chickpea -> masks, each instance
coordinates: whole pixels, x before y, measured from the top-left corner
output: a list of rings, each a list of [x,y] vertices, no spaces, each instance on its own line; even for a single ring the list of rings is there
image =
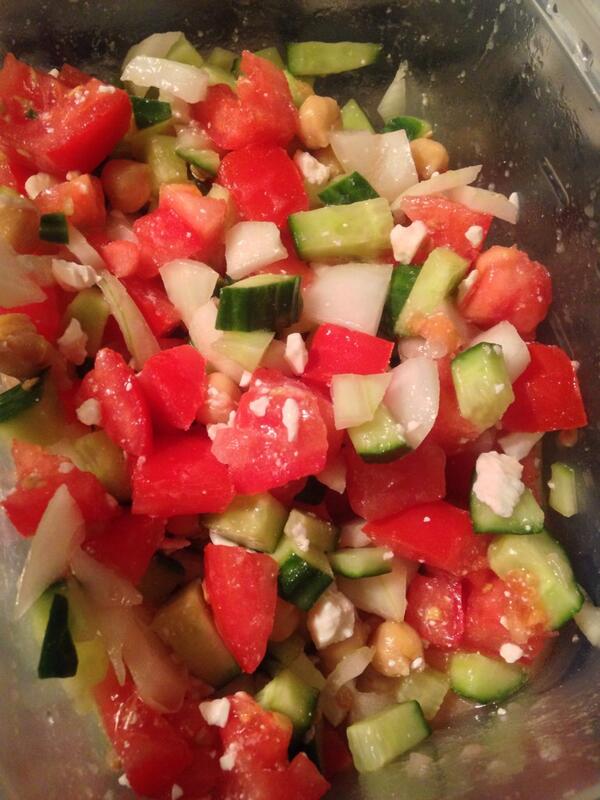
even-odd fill
[[[411,151],[419,179],[424,180],[431,178],[434,172],[441,173],[447,171],[449,163],[449,156],[447,150],[441,143],[429,138],[417,138],[410,143]]]
[[[0,239],[12,247],[18,253],[29,253],[39,245],[39,230],[40,214],[34,203],[6,187],[0,187]]]
[[[299,110],[299,118],[300,138],[308,149],[326,148],[329,144],[331,131],[341,125],[341,114],[338,104],[333,98],[315,95],[310,95],[302,104]]]
[[[273,630],[268,640],[275,642],[279,642],[283,641],[293,634],[299,626],[301,618],[301,612],[297,607],[278,597],[277,602]]]
[[[343,174],[344,170],[334,153],[332,148],[330,146],[316,151],[313,154],[315,158],[330,169],[330,178],[334,178],[339,175]]]
[[[241,395],[241,391],[235,382],[225,374],[218,372],[214,372],[207,377],[207,396],[204,404],[198,412],[197,419],[204,424],[226,423],[231,412],[236,410]]]
[[[386,694],[393,693],[397,690],[399,683],[399,679],[387,677],[379,673],[370,664],[363,673],[356,679],[356,689],[362,692],[370,692],[380,694]]]
[[[38,333],[36,327],[26,314],[9,313],[0,315],[0,372],[22,380],[36,375],[53,361],[55,355],[45,338]]]
[[[113,208],[126,213],[132,213],[138,211],[150,200],[151,192],[151,174],[149,165],[126,159],[114,159],[107,162],[102,171],[101,178],[103,188]]]
[[[418,658],[423,658],[423,646],[420,638],[414,628],[404,622],[384,621],[378,626],[371,639],[371,644],[375,649],[375,654],[371,663],[373,668],[382,675],[389,677],[397,677],[409,675],[411,663]]]
[[[369,628],[362,620],[357,619],[355,623],[354,631],[352,636],[340,642],[332,644],[319,651],[319,655],[326,673],[331,672],[341,660],[359,648],[365,646],[369,633]]]

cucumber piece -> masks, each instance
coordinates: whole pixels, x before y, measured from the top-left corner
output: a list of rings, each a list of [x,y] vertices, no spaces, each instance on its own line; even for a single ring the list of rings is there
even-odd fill
[[[504,578],[514,570],[523,570],[535,579],[537,592],[548,617],[551,629],[557,629],[569,620],[581,608],[584,598],[576,583],[570,563],[566,554],[560,544],[545,531],[534,536],[505,535],[498,538],[488,548],[488,558],[491,569],[500,577]]]
[[[526,488],[521,496],[510,517],[502,517],[494,513],[488,505],[478,499],[472,491],[470,497],[470,511],[473,527],[476,533],[487,533],[536,534],[542,532],[544,525],[544,513],[530,490]]]
[[[333,376],[331,390],[333,405],[335,425],[338,430],[345,428],[356,428],[373,420],[378,409],[380,408],[391,379],[391,373],[381,373],[372,375],[340,374]]]
[[[39,679],[54,678],[65,678],[74,676],[77,672],[78,662],[76,649],[68,626],[69,604],[67,599],[63,594],[55,593],[53,597],[43,640],[38,667],[38,675]]]
[[[228,85],[234,92],[237,90],[237,85],[235,76],[229,71],[227,71],[216,66],[205,64],[203,67],[208,76],[208,84],[211,86],[222,84]]]
[[[560,462],[556,462],[551,465],[551,479],[548,485],[550,489],[549,496],[549,503],[550,507],[563,516],[568,518],[574,515],[578,512],[578,505],[576,479],[576,473],[574,469],[565,463]]]
[[[296,541],[307,541],[310,545],[323,552],[329,552],[335,549],[338,536],[337,528],[330,522],[319,518],[309,512],[304,512],[297,509],[292,509],[284,526],[284,534]]]
[[[246,278],[222,289],[216,323],[216,328],[221,330],[248,331],[266,330],[273,331],[288,327],[298,320],[301,308],[300,285],[300,277],[296,275],[262,274]]]
[[[206,59],[206,64],[216,67],[226,72],[230,72],[234,62],[238,56],[234,52],[217,46],[212,49]]]
[[[287,69],[284,69],[284,73],[288,84],[294,105],[299,108],[306,99],[309,96],[314,93],[310,84],[306,81],[296,77],[290,73]]]
[[[198,67],[204,66],[204,60],[198,51],[182,33],[180,38],[174,43],[167,53],[166,58],[173,61]]]
[[[390,132],[400,130],[404,130],[409,140],[413,140],[418,138],[422,138],[430,136],[432,132],[432,127],[429,122],[420,118],[409,116],[396,116],[389,120],[383,128],[383,132]]]
[[[170,119],[172,115],[171,110],[171,106],[168,102],[152,99],[136,97],[135,95],[130,97],[136,125],[138,129],[143,129],[164,121]]]
[[[145,161],[149,141],[157,135],[165,135],[172,134],[174,129],[174,119],[170,118],[147,128],[126,135],[121,142],[115,149],[111,155],[114,158],[123,158],[132,157],[137,160]]]
[[[265,709],[283,714],[291,720],[297,738],[308,730],[312,723],[315,714],[317,700],[319,692],[313,687],[304,682],[290,669],[284,669],[265,686],[256,696],[257,702]]]
[[[359,131],[368,131],[373,133],[374,129],[366,114],[356,100],[351,99],[341,108],[342,126],[344,130]]]
[[[201,581],[195,581],[184,588],[157,612],[152,622],[152,628],[156,633],[174,652],[178,659],[186,665],[191,673],[215,688],[223,686],[240,673],[240,669],[235,660],[225,645],[216,629],[211,612],[205,601]]]
[[[154,606],[159,606],[166,602],[170,596],[182,583],[185,579],[185,570],[181,563],[159,551],[155,554],[138,586],[144,600]]]
[[[23,381],[23,382],[0,394],[0,423],[3,423],[19,415],[39,402],[42,396],[45,376],[44,371],[40,376]]]
[[[279,565],[279,574],[278,578],[279,594],[286,600],[306,611],[310,609],[325,590],[333,581],[333,575],[327,557],[319,550],[312,546],[298,545],[288,536],[282,538],[273,556]]]
[[[201,520],[210,530],[239,545],[259,551],[273,553],[282,535],[287,516],[287,510],[277,499],[269,493],[252,495],[239,495],[231,502],[226,511],[219,514],[204,515]]]
[[[0,424],[0,438],[9,443],[14,439],[40,445],[44,447],[55,443],[62,439],[81,434],[85,428],[78,423],[69,423],[65,418],[63,407],[51,375],[49,373],[45,379],[40,401]]]
[[[277,67],[282,70],[285,68],[285,64],[277,48],[273,46],[271,46],[255,51],[253,55],[266,59]]]
[[[403,435],[403,430],[382,402],[377,409],[372,419],[356,427],[349,428],[348,433],[356,452],[365,462],[388,462],[396,459],[407,452],[410,448]]]
[[[414,700],[394,705],[351,725],[347,729],[348,742],[355,767],[359,773],[371,772],[379,769],[413,748],[429,736],[431,732],[418,703]]]
[[[67,307],[66,312],[67,325],[71,319],[77,319],[87,337],[86,350],[89,356],[94,357],[101,345],[107,320],[110,315],[110,309],[100,290],[95,287],[92,287],[79,292]]]
[[[517,664],[511,664],[476,653],[456,653],[451,656],[448,672],[451,688],[462,697],[481,703],[498,702],[502,701],[520,689],[526,681],[527,673]]]
[[[249,372],[253,372],[260,364],[274,336],[274,332],[260,331],[243,332],[235,331],[224,331],[219,338],[215,340],[212,346],[214,350],[227,358],[236,362]]]
[[[293,662],[304,652],[305,641],[299,633],[294,633],[284,641],[280,642],[274,642],[270,641],[268,644],[268,653],[284,667],[288,667]]]
[[[119,501],[126,502],[131,499],[131,487],[129,473],[126,458],[121,448],[110,439],[103,430],[97,430],[80,437],[75,440],[72,445],[72,459],[79,469],[94,474],[107,491]]]
[[[176,154],[186,162],[208,174],[209,176],[214,177],[219,169],[220,163],[220,157],[218,153],[212,150],[206,149],[183,148],[179,147],[176,150]]]
[[[396,692],[396,701],[401,702],[415,699],[419,704],[426,719],[429,720],[433,719],[439,710],[450,688],[450,683],[447,675],[434,669],[428,667],[420,671],[412,671],[409,676],[403,678]]]
[[[376,256],[390,249],[390,234],[393,227],[393,218],[387,201],[383,197],[340,206],[331,206],[293,214],[289,217],[288,222],[298,253],[303,260],[314,261],[331,258],[349,258],[368,259]]]
[[[69,240],[69,236],[67,219],[65,214],[61,212],[42,214],[40,217],[39,234],[39,238],[44,241],[59,244],[68,244]]]
[[[409,296],[420,272],[420,268],[412,265],[397,265],[393,270],[389,289],[382,315],[378,335],[386,339],[395,340],[396,336],[395,331],[396,323]]]
[[[376,198],[380,196],[377,193],[364,177],[357,172],[354,172],[350,174],[341,176],[337,178],[318,194],[319,199],[326,205],[344,205]]]
[[[468,261],[462,258],[448,248],[436,248],[430,254],[421,268],[411,291],[406,300],[396,323],[395,330],[396,334],[403,336],[411,335],[410,324],[411,317],[425,317],[434,312],[459,284],[468,269]]]
[[[360,68],[375,63],[382,49],[382,45],[370,43],[343,42],[329,43],[313,41],[289,44],[287,48],[287,61],[290,72],[295,75],[322,75],[335,74]]]
[[[514,394],[502,352],[502,348],[498,345],[482,342],[464,351],[454,358],[451,365],[452,377],[460,412],[463,417],[484,430],[498,422],[508,407],[514,400]]]
[[[329,554],[329,561],[335,573],[353,579],[357,579],[382,575],[391,572],[393,555],[392,551],[385,547],[366,547],[362,548],[347,548]]]
[[[175,137],[164,135],[154,135],[146,143],[144,158],[150,167],[153,190],[157,195],[161,185],[168,183],[186,183],[188,178],[186,162],[177,155],[177,141]]]
[[[355,578],[337,577],[337,586],[357,608],[368,613],[374,614],[388,620],[403,621],[406,609],[407,568],[403,562],[394,559],[389,562],[391,566],[391,572],[374,577]]]

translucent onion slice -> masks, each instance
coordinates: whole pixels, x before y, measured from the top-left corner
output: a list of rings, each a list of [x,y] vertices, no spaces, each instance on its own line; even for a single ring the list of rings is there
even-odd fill
[[[518,205],[512,202],[505,196],[499,193],[479,188],[467,186],[462,186],[451,190],[446,193],[449,198],[466,206],[472,210],[490,214],[509,223],[514,224],[518,221],[519,213]]]
[[[159,57],[137,55],[127,63],[121,75],[121,80],[133,82],[136,86],[149,87],[154,87],[188,103],[196,103],[205,99],[208,87],[208,75],[205,69]]]
[[[403,428],[406,440],[413,449],[417,448],[431,431],[438,415],[440,392],[438,369],[435,360],[419,356],[405,361],[392,370],[392,378],[384,399],[385,405]]]

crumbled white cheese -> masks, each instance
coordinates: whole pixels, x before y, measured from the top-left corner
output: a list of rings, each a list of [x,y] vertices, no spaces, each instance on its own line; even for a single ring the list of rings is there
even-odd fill
[[[99,278],[95,270],[90,265],[82,265],[72,262],[60,259],[52,259],[52,272],[55,279],[61,288],[67,291],[73,291],[77,292],[93,286],[98,282]]]
[[[534,446],[542,437],[544,433],[538,432],[533,433],[521,432],[514,432],[497,439],[504,453],[520,461],[527,456]]]
[[[478,279],[480,273],[474,268],[467,276],[458,286],[457,297],[458,302],[460,303],[468,293]]]
[[[304,341],[300,333],[296,332],[288,335],[286,340],[284,357],[290,366],[293,372],[297,375],[303,374],[308,360],[308,352]]]
[[[394,259],[401,264],[410,264],[428,234],[427,228],[421,220],[413,221],[409,226],[395,225],[390,234],[390,240],[393,251]]]
[[[231,771],[235,765],[236,760],[239,747],[238,743],[232,742],[227,748],[222,756],[220,757],[219,762],[221,769],[225,771]]]
[[[63,461],[58,467],[58,472],[62,474],[67,474],[74,470],[74,464],[70,462],[67,461]]]
[[[244,388],[248,387],[252,378],[252,373],[246,370],[244,370],[240,379],[239,384],[240,388]]]
[[[482,226],[474,225],[469,227],[465,233],[465,237],[474,248],[476,248],[480,246],[483,240],[484,232]]]
[[[504,389],[506,384],[502,383],[498,383],[494,385],[494,393],[497,395],[501,393]]]
[[[270,402],[270,398],[267,396],[262,396],[250,402],[248,407],[252,414],[258,417],[264,417]]]
[[[102,421],[101,407],[99,402],[93,398],[89,398],[82,403],[76,410],[77,419],[85,425],[92,426],[100,426]]]
[[[125,787],[130,788],[130,784],[126,775],[122,774],[118,779],[118,784],[121,786]]]
[[[111,94],[115,92],[116,90],[114,86],[106,84],[102,84],[102,85],[98,87],[98,93],[103,94]]]
[[[393,551],[389,550],[385,550],[383,553],[382,557],[384,561],[392,560],[394,558],[394,554]]]
[[[300,520],[288,528],[286,526],[286,533],[294,542],[298,549],[306,553],[310,547],[310,541],[307,535],[307,531],[306,524],[301,520]]]
[[[86,346],[88,338],[86,333],[82,329],[78,319],[72,318],[61,337],[57,339],[57,343],[59,350],[65,359],[76,365],[82,364],[87,356]]]
[[[520,659],[523,655],[523,651],[522,648],[515,644],[511,643],[505,643],[500,647],[499,652],[500,655],[503,660],[510,664],[514,663]]]
[[[510,517],[525,488],[521,478],[523,467],[517,460],[510,456],[491,451],[479,455],[476,464],[476,479],[473,485],[473,492],[479,500],[489,506],[494,513],[504,518]]]
[[[288,442],[293,442],[297,440],[300,417],[300,410],[297,401],[292,398],[287,398],[283,404],[282,415],[282,422],[287,431]]]
[[[217,433],[220,429],[225,429],[229,426],[225,423],[217,423],[213,424],[209,424],[206,426],[207,434],[210,440],[213,441],[216,439]]]
[[[233,547],[237,546],[236,543],[222,536],[215,531],[210,531],[209,536],[212,544],[217,545]]]
[[[356,616],[354,606],[348,598],[335,587],[329,587],[310,610],[307,616],[307,626],[313,641],[317,649],[322,649],[331,644],[343,641],[353,636]]]
[[[496,713],[497,713],[498,716],[505,716],[507,713],[506,709],[505,709],[501,707],[499,708],[498,708]]]
[[[416,670],[420,669],[423,665],[425,660],[421,657],[417,657],[412,661],[410,665],[411,669]]]
[[[26,194],[30,199],[34,199],[43,191],[55,185],[59,182],[55,177],[47,173],[40,172],[30,176],[25,182],[24,186]]]
[[[224,728],[228,721],[230,710],[230,702],[226,697],[199,703],[199,708],[202,715],[205,720],[209,725]]]
[[[53,68],[48,71],[48,74],[55,78],[58,78],[59,74],[59,70],[57,68]]]
[[[293,160],[307,182],[314,185],[323,185],[329,178],[332,170],[329,166],[322,163],[308,152],[301,151],[297,151],[294,156]]]
[[[508,625],[507,617],[504,615],[502,615],[499,620],[501,625],[506,629],[508,629],[509,626]]]

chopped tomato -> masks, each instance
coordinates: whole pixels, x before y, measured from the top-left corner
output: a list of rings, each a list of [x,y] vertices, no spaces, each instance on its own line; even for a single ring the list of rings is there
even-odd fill
[[[365,532],[378,544],[389,546],[398,556],[423,562],[431,567],[442,569],[454,575],[459,576],[485,565],[485,555],[491,537],[474,533],[469,513],[443,501],[437,501],[414,506],[384,519],[369,522],[365,527]]]
[[[431,441],[436,442],[448,454],[453,454],[462,449],[470,442],[478,438],[481,433],[480,429],[464,418],[460,413],[451,371],[451,360],[448,356],[437,360],[440,385],[440,391],[439,408],[437,417],[429,437]]]
[[[178,515],[223,512],[234,496],[234,491],[227,468],[220,463],[211,452],[211,443],[205,432],[176,433],[156,437],[152,454],[138,460],[133,472],[132,483],[133,513],[169,517]]]
[[[118,278],[123,278],[132,276],[138,271],[140,263],[140,247],[134,242],[125,240],[109,241],[100,247],[100,251],[108,269]]]
[[[244,672],[253,673],[264,658],[268,640],[273,628],[277,598],[277,565],[271,556],[260,553],[251,553],[240,547],[228,547],[209,544],[204,551],[205,585],[217,628],[226,645]]]
[[[100,181],[97,177],[89,175],[82,175],[71,180],[63,182],[42,191],[35,199],[35,203],[41,214],[60,212],[65,214],[72,225],[83,230],[101,226],[105,223],[106,215],[102,186]]]
[[[287,761],[287,755],[292,733],[292,725],[288,718],[274,714],[261,708],[251,696],[243,692],[238,692],[229,698],[230,704],[230,712],[225,726],[219,730],[224,751],[233,744],[237,752],[234,770],[239,771],[255,768],[264,768],[268,769],[280,767]]]
[[[171,332],[181,321],[180,315],[169,299],[160,278],[142,279],[135,277],[124,278],[123,283],[132,298],[142,313],[151,330],[156,336],[161,337]]]
[[[356,374],[376,374],[387,370],[393,349],[393,342],[358,331],[351,330],[335,324],[322,324],[316,330],[310,342],[307,365],[303,375],[304,379],[329,385],[333,375],[349,373]]]
[[[65,62],[59,71],[58,78],[62,83],[70,88],[75,88],[75,87],[86,83],[93,78],[91,75]]]
[[[7,121],[14,125],[18,123],[27,123],[34,115],[53,107],[63,99],[67,89],[59,80],[44,72],[40,71],[17,59],[12,53],[8,53],[5,57],[2,69],[0,71],[0,100],[3,105],[3,112]]]
[[[204,401],[206,389],[205,361],[198,351],[190,345],[179,345],[158,353],[147,360],[138,378],[151,409],[153,419],[159,426],[176,428],[187,430],[195,419],[198,410]]]
[[[9,518],[17,530],[24,536],[30,536],[34,534],[49,501],[59,486],[65,484],[78,506],[85,521],[90,523],[110,520],[119,513],[119,506],[93,474],[79,470],[69,459],[48,453],[36,445],[14,440],[12,447],[12,454],[15,464],[17,478],[16,487],[6,498],[2,504]]]
[[[232,774],[226,777],[224,782],[225,786],[219,797],[223,800],[275,800],[275,798],[286,798],[286,800],[319,800],[331,786],[320,773],[315,764],[301,751],[288,766],[271,769],[252,767]]]
[[[218,182],[226,187],[231,191],[241,218],[247,220],[274,222],[278,226],[283,226],[290,214],[308,209],[309,203],[300,172],[294,162],[282,147],[252,146],[230,153],[223,159],[217,177]]]
[[[7,309],[0,307],[0,314],[11,313],[19,313],[27,315],[34,324],[38,332],[50,342],[54,344],[62,329],[62,310],[64,295],[57,286],[51,285],[43,288],[46,298],[40,302],[17,306]]]
[[[352,757],[344,737],[339,731],[324,718],[321,721],[320,729],[318,734],[319,761],[322,765],[322,770],[326,779],[331,780],[338,774],[351,768],[353,765]]]
[[[457,648],[462,638],[464,627],[463,600],[461,581],[455,577],[440,570],[431,575],[416,574],[408,587],[405,620],[416,629],[420,637],[435,647],[452,650]]]
[[[0,185],[14,189],[21,194],[25,194],[24,186],[27,179],[34,171],[28,161],[15,149],[7,146],[5,147],[0,147]]]
[[[552,299],[552,288],[550,275],[541,263],[530,260],[528,255],[514,247],[494,246],[480,256],[474,265],[478,276],[470,289],[459,303],[460,312],[470,321],[483,328],[487,328],[503,320],[510,321],[522,335],[531,335],[539,323],[545,318]]]
[[[199,189],[193,184],[163,184],[160,189],[159,198],[159,207],[170,210],[179,215],[189,227],[193,231],[199,236],[203,243],[202,248],[203,252],[207,254],[212,250],[222,237],[224,229],[226,213],[226,203],[222,200],[203,196]]]
[[[426,247],[420,249],[416,263],[421,263],[433,249],[440,247],[448,247],[471,262],[477,257],[483,245],[493,218],[490,214],[474,211],[463,205],[438,195],[428,195],[424,196],[405,196],[402,201],[402,210],[411,221],[421,220],[426,226],[429,233],[429,240]],[[473,227],[481,228],[482,237],[480,243],[475,246],[466,236],[468,230]]]
[[[441,499],[445,493],[445,456],[443,451],[435,445],[423,444],[414,452],[388,463],[380,464],[364,462],[351,447],[344,448],[347,464],[347,491],[350,504],[354,512],[359,516],[369,520],[373,520],[388,517],[416,504]]]
[[[159,208],[137,219],[132,226],[138,238],[141,252],[140,261],[140,267],[146,276],[155,275],[162,265],[174,259],[192,257],[201,251],[203,244],[202,240],[177,213],[167,208]]]
[[[587,418],[579,386],[575,366],[566,353],[556,346],[531,343],[527,346],[532,360],[513,385],[515,400],[509,407],[502,419],[502,426],[509,431],[535,432],[574,429],[587,425]]]

